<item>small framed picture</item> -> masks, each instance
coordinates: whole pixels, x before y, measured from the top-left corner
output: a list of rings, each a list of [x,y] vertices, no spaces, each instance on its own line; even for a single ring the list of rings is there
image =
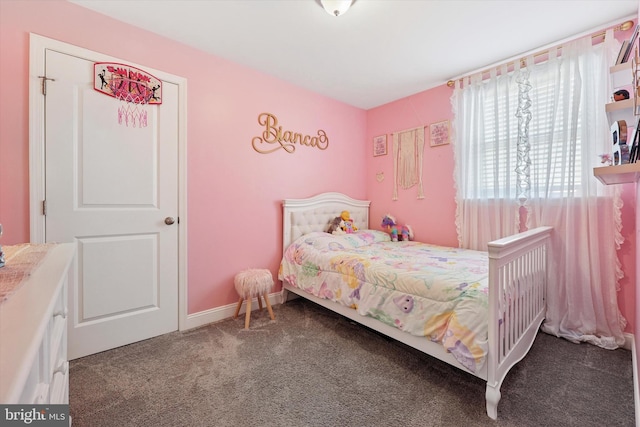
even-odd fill
[[[430,146],[433,147],[438,146],[445,145],[450,143],[450,123],[448,119],[444,121],[434,123],[429,126],[430,132]]]
[[[385,134],[386,135],[377,136],[373,138],[373,156],[378,156],[387,155],[387,135]]]

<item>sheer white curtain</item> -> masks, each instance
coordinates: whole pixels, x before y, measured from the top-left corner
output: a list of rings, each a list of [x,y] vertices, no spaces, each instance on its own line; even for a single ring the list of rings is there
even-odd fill
[[[481,75],[475,75],[465,80],[463,87],[456,88],[451,99],[454,116],[452,129],[455,162],[454,175],[457,192],[456,224],[460,247],[486,251],[488,242],[518,232],[520,221],[516,191],[516,168],[517,123],[512,120],[516,112],[518,101],[518,88],[514,76],[509,74],[505,65],[501,70],[491,70],[491,79],[483,80]]]
[[[624,344],[623,330],[626,322],[619,311],[617,300],[618,281],[622,276],[617,250],[621,242],[620,195],[617,186],[605,186],[593,177],[593,167],[599,164],[598,155],[611,150],[611,139],[604,106],[612,92],[609,86],[609,68],[619,49],[611,31],[606,34],[605,43],[593,46],[590,37],[564,45],[560,56],[552,50],[549,61],[531,67],[530,82],[533,87],[530,130],[532,165],[535,169],[531,174],[531,195],[527,202],[527,228],[543,225],[554,226],[552,278],[548,291],[546,320],[543,325],[543,331],[575,341],[586,341],[605,348],[615,348]]]
[[[521,70],[519,62],[510,73],[503,67],[484,80],[474,76],[456,87],[452,95],[457,210],[456,222],[461,246],[485,250],[487,242],[520,230],[520,213],[526,208],[524,229],[546,224],[554,227],[550,280],[547,296],[547,313],[543,331],[575,341],[587,341],[606,348],[615,348],[624,342],[623,331],[625,324],[617,305],[617,282],[622,275],[616,251],[621,242],[620,199],[616,186],[604,186],[593,177],[592,168],[599,163],[598,154],[610,151],[609,127],[604,108],[610,94],[608,68],[619,47],[609,30],[604,43],[593,46],[590,37],[563,45],[560,52],[551,48],[548,61],[536,64],[531,56]]]

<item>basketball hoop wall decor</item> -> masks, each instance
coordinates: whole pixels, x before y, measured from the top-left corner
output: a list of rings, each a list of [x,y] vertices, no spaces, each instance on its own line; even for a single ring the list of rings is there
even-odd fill
[[[99,62],[94,64],[94,89],[102,93],[120,100],[120,104],[117,115],[119,124],[136,127],[147,127],[148,113],[145,104],[162,104],[162,82],[152,75],[140,69],[124,64]]]

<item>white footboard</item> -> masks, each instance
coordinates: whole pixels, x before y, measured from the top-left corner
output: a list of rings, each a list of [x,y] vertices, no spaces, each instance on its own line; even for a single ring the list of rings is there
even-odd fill
[[[486,397],[488,415],[493,419],[497,419],[497,406],[500,399],[500,387],[509,370],[526,355],[533,343],[541,323],[544,319],[548,261],[547,257],[552,227],[541,227],[489,243],[489,275],[490,279],[488,339],[489,343]]]

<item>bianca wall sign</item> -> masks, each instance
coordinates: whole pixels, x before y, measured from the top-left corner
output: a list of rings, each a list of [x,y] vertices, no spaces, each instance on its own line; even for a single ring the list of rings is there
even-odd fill
[[[315,136],[284,129],[279,125],[277,117],[270,113],[261,113],[258,117],[258,124],[264,128],[261,134],[252,138],[252,145],[255,151],[262,154],[267,154],[282,149],[289,153],[293,153],[297,145],[316,148],[320,150],[324,150],[328,148],[329,140],[324,130],[318,130]]]

